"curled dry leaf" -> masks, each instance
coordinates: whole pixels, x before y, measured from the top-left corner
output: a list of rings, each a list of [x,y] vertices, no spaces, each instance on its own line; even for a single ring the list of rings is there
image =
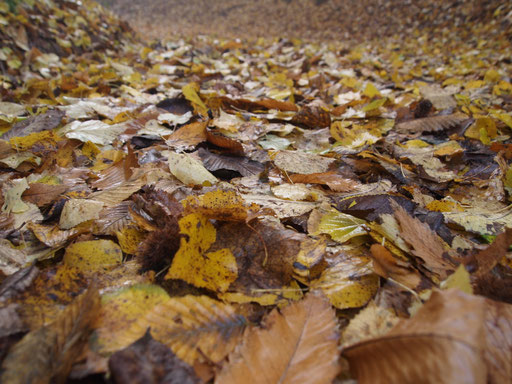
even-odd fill
[[[447,291],[435,291],[429,300],[411,320],[402,320],[386,335],[358,343],[344,350],[343,355],[349,360],[351,371],[360,384],[372,383],[409,382],[436,383],[498,383],[509,382],[512,378],[512,306],[467,294],[452,289]]]
[[[375,273],[384,278],[390,278],[399,283],[404,285],[409,288],[414,289],[420,285],[421,280],[421,276],[418,271],[414,269],[410,263],[399,259],[393,256],[392,253],[383,246],[379,244],[373,244],[370,249],[373,262],[373,269]]]
[[[306,383],[311,384],[330,383],[339,372],[338,353],[337,345],[338,335],[336,323],[335,312],[324,297],[314,294],[309,294],[304,300],[294,303],[283,309],[280,314],[275,308],[266,319],[264,328],[251,328],[244,334],[243,343],[229,357],[229,363],[224,365],[220,373],[216,376],[215,383],[223,384],[248,383],[268,384],[279,383]]]

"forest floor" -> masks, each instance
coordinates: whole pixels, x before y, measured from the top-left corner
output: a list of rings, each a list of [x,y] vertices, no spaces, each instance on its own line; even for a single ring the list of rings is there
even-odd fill
[[[124,21],[92,1],[0,2],[0,354],[2,383],[97,382],[130,383],[395,383],[502,383],[512,381],[512,49],[512,5],[496,1],[403,2],[395,1],[206,1],[142,2],[104,1],[129,21]]]

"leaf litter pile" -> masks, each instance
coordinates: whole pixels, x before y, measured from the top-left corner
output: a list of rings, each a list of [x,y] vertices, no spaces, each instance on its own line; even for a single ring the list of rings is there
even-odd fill
[[[145,43],[129,27],[93,2],[48,1],[0,4],[0,93],[0,272],[0,347],[2,383],[97,382],[132,383],[351,383],[503,383],[512,381],[512,215],[512,118],[511,5],[496,5],[488,18],[474,23],[464,38],[458,38],[456,24],[428,34],[411,27],[408,34],[366,42],[308,42],[295,39],[216,40],[206,37]]]

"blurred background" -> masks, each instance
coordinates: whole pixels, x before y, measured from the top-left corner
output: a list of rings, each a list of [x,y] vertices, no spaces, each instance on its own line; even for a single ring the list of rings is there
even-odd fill
[[[343,39],[362,40],[418,31],[429,31],[455,27],[462,34],[470,35],[474,25],[488,26],[486,32],[492,34],[504,29],[509,31],[512,23],[512,2],[493,0],[335,0],[148,0],[141,1],[125,0],[98,0],[103,4],[130,22],[130,24],[148,36],[156,38],[170,33],[187,36],[201,34],[206,34],[222,37],[295,37],[309,39],[336,40]]]

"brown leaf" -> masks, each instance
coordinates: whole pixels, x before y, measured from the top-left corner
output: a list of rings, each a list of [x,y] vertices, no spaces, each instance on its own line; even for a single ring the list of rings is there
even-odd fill
[[[400,123],[396,125],[396,131],[402,133],[431,132],[436,132],[448,129],[455,126],[459,124],[468,118],[466,115],[459,113],[448,115],[443,115],[427,117],[411,120]]]
[[[36,204],[39,207],[52,203],[56,198],[66,192],[69,188],[65,185],[50,185],[42,183],[31,183],[29,188],[24,191],[22,195],[23,200],[29,202]]]
[[[179,359],[166,345],[154,340],[148,330],[145,335],[128,347],[113,354],[109,360],[109,367],[114,383],[122,384],[127,383],[138,384],[158,384],[162,383],[175,384],[194,384],[199,382],[192,367]]]
[[[305,106],[292,118],[291,123],[299,125],[308,128],[313,129],[329,127],[331,122],[330,114],[322,108],[314,106]]]
[[[0,309],[0,338],[4,338],[6,336],[12,335],[16,333],[22,332],[27,330],[26,326],[25,326],[23,321],[18,312],[19,306],[18,304],[11,304]],[[2,354],[1,347],[0,349],[0,357]]]
[[[334,172],[325,172],[323,173],[314,173],[305,175],[299,174],[295,174],[289,175],[291,181],[295,183],[302,183],[319,184],[326,185],[332,190],[336,192],[351,192],[356,190],[361,185],[357,181],[344,177]]]
[[[472,256],[463,262],[471,272],[474,277],[480,277],[491,271],[506,254],[510,245],[512,244],[512,228],[506,228],[504,232],[498,235],[492,244],[485,249],[474,253]]]
[[[265,99],[261,100],[253,101],[246,99],[231,99],[227,97],[221,97],[220,99],[223,109],[232,108],[254,112],[265,110],[269,110],[292,111],[297,111],[298,109],[296,105],[290,102],[286,101],[282,101],[271,99]]]
[[[0,299],[5,300],[17,295],[22,292],[31,285],[33,281],[39,273],[39,269],[34,265],[26,268],[21,269],[13,274],[9,276],[4,280],[0,286]]]
[[[373,244],[370,249],[373,262],[373,268],[376,274],[384,278],[390,278],[407,287],[413,289],[417,288],[421,281],[421,275],[408,263],[395,258],[385,247],[379,244]]]
[[[206,131],[207,122],[193,122],[182,127],[172,133],[166,140],[166,144],[173,148],[185,149],[189,149],[193,148],[198,144],[207,140]]]
[[[87,340],[91,330],[91,326],[99,308],[99,295],[97,289],[93,287],[76,299],[67,307],[63,310],[54,322],[37,330],[28,333],[19,343],[14,346],[2,364],[3,372],[1,378],[2,383],[64,383],[73,363],[80,353]]]
[[[228,137],[221,134],[212,129],[206,129],[206,137],[208,142],[218,147],[225,149],[228,153],[236,155],[244,155],[244,148],[240,142]]]
[[[231,177],[242,176],[249,176],[259,174],[264,170],[264,166],[260,163],[248,159],[244,157],[220,155],[213,153],[201,148],[198,153],[206,169],[210,171],[219,177],[222,177],[214,172],[219,171],[233,171],[239,174]]]
[[[309,294],[304,300],[294,303],[283,309],[281,314],[275,308],[266,319],[264,328],[251,328],[244,336],[243,344],[229,356],[229,363],[225,365],[217,376],[215,382],[224,384],[237,383],[269,383],[331,383],[339,371],[337,343],[338,337],[335,312],[325,298],[314,294]]]
[[[429,300],[412,319],[401,321],[385,336],[356,344],[344,350],[343,354],[349,361],[352,373],[361,384],[372,383],[410,383],[414,382],[429,383],[496,383],[509,382],[512,378],[512,341],[511,336],[512,316],[512,306],[471,295],[453,289],[446,291],[435,291]]]
[[[60,110],[50,110],[45,113],[38,115],[30,117],[27,119],[17,123],[7,132],[2,136],[2,139],[7,140],[13,137],[21,137],[26,136],[32,133],[40,132],[44,130],[51,130],[58,127],[66,114]]]
[[[422,260],[426,268],[439,276],[444,280],[451,273],[455,270],[455,263],[446,257],[447,253],[443,246],[442,241],[437,234],[432,231],[428,225],[423,223],[419,220],[410,216],[401,206],[393,202],[392,205],[395,210],[395,216],[399,223],[400,227],[400,235],[412,248],[412,254]]]

